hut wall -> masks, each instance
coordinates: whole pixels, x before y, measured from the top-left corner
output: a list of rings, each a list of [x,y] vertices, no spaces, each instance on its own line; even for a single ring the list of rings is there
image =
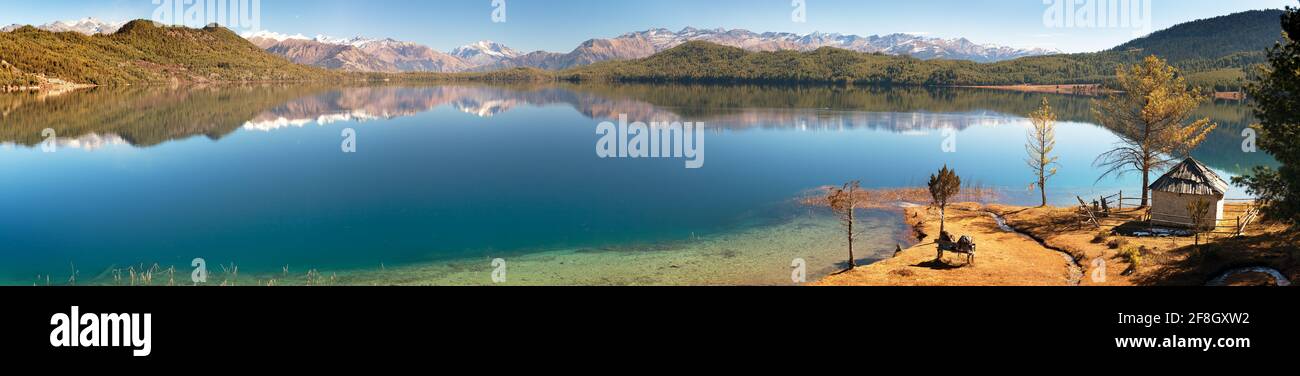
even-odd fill
[[[1224,219],[1225,205],[1226,201],[1221,197],[1217,197],[1214,199],[1218,199],[1217,206],[1216,204],[1215,222],[1212,226],[1218,226],[1218,221]]]
[[[1186,227],[1191,227],[1191,216],[1187,206],[1198,199],[1205,200],[1215,203],[1210,214],[1200,224],[1205,227],[1210,228],[1217,225],[1218,221],[1223,215],[1224,202],[1220,196],[1183,194],[1159,191],[1153,191],[1151,214],[1152,223],[1160,225]]]

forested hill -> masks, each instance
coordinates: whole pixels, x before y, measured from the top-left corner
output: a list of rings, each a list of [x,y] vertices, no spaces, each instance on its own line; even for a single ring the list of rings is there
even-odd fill
[[[570,81],[772,83],[853,83],[858,84],[956,86],[1034,84],[1076,84],[1109,83],[1120,64],[1133,64],[1154,53],[1184,71],[1190,84],[1217,91],[1240,90],[1245,70],[1264,61],[1264,51],[1281,38],[1280,10],[1246,12],[1181,24],[1103,52],[1029,57],[994,63],[978,63],[961,60],[923,60],[910,57],[857,52],[829,47],[806,52],[792,51],[756,52],[699,41],[689,42],[643,59],[605,62],[558,72],[517,70],[480,74],[348,74],[295,64],[264,51],[226,28],[213,26],[200,29],[158,26],[144,19],[131,22],[113,34],[88,36],[72,32],[49,32],[30,27],[0,33],[0,88],[41,86],[59,81],[77,84],[106,85],[170,82],[320,81],[337,79],[368,80],[550,80],[556,77]]]
[[[1273,46],[1282,34],[1280,20],[1283,10],[1257,10],[1184,23],[1123,44],[1112,50],[1120,52],[1134,50],[1163,57],[1173,63],[1180,63],[1192,60],[1208,60],[1217,59],[1241,53],[1259,53],[1262,57],[1262,51]]]
[[[48,32],[28,26],[9,32],[0,32],[0,87],[35,86],[49,83],[50,78],[78,84],[111,85],[157,82],[211,82],[317,80],[335,77],[338,73],[295,64],[264,51],[228,29],[213,26],[200,29],[158,26],[149,21],[137,20],[127,24],[115,33],[107,35],[85,35],[74,32]]]
[[[921,60],[913,58],[862,53],[829,48],[808,52],[754,52],[703,42],[692,42],[644,59],[600,63],[563,72],[560,77],[575,81],[680,82],[726,82],[899,84],[944,86],[981,85],[1109,83],[1118,65],[1135,63],[1152,54],[1165,58],[1188,76],[1189,83],[1210,90],[1227,91],[1240,89],[1245,70],[1263,62],[1264,51],[1281,38],[1280,10],[1246,12],[1186,23],[1153,34],[1108,51],[1033,57],[988,64],[947,60]]]

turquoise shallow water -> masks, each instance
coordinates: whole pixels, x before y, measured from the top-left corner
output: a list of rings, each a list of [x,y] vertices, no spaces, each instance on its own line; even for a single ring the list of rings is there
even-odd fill
[[[811,188],[857,179],[869,187],[914,187],[944,163],[956,168],[966,181],[1003,190],[1006,203],[1028,203],[1036,196],[1025,189],[1031,179],[1022,161],[1026,120],[1016,115],[1034,109],[1038,95],[961,91],[662,86],[555,87],[269,87],[97,90],[47,98],[24,94],[0,96],[8,110],[0,122],[0,282],[30,284],[39,274],[65,281],[75,268],[84,280],[118,266],[160,263],[188,270],[189,260],[202,256],[210,265],[236,263],[248,273],[311,268],[342,270],[476,260],[579,250],[654,251],[697,239],[720,239],[761,228],[779,228],[798,239],[800,227],[826,234],[825,217],[793,202]],[[1117,139],[1111,132],[1087,122],[1085,99],[1052,95],[1065,120],[1059,131],[1062,168],[1051,191],[1054,202],[1067,205],[1075,195],[1096,196],[1139,187],[1137,176],[1098,181],[1092,159]],[[634,121],[704,121],[704,168],[687,170],[682,159],[599,159],[597,125],[622,114]],[[1266,156],[1236,152],[1235,130],[1249,122],[1243,106],[1220,102],[1204,111],[1226,125],[1197,155],[1225,174],[1269,161]],[[901,221],[884,212],[871,212],[874,230],[862,248],[879,252],[904,239]],[[742,272],[708,266],[707,279],[739,284],[756,279]],[[753,251],[775,263],[807,252]],[[344,129],[355,129],[356,153],[343,153]],[[45,128],[55,129],[54,152],[43,151]],[[791,226],[796,219],[820,217],[824,226]],[[806,246],[824,255],[837,244],[813,242]],[[815,270],[831,268],[836,260],[818,255]],[[943,152],[944,140],[955,140],[956,152]],[[610,273],[634,273],[638,270],[607,267]],[[549,275],[547,281],[566,282],[565,275]],[[735,263],[730,257],[697,262]]]

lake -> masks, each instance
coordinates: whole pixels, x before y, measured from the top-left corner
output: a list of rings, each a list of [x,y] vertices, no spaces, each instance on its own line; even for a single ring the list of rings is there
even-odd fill
[[[505,284],[619,285],[790,284],[792,265],[805,264],[809,281],[838,270],[847,257],[840,229],[829,212],[800,205],[798,200],[822,187],[857,179],[870,188],[918,187],[943,164],[956,169],[965,182],[999,190],[1002,203],[1036,204],[1024,150],[1029,114],[1046,95],[1063,122],[1058,129],[1060,172],[1048,185],[1052,203],[1069,206],[1076,197],[1140,193],[1140,175],[1101,179],[1092,161],[1117,141],[1115,134],[1093,123],[1088,97],[961,89],[659,85],[363,86],[263,86],[95,89],[55,95],[0,93],[0,284],[125,284],[128,271],[176,269],[167,279],[189,284],[192,259],[204,258],[212,283],[251,284],[321,282],[344,284],[492,284],[495,258],[507,261]],[[621,117],[628,122],[702,122],[700,168],[686,168],[690,158],[600,158],[601,122],[617,126]],[[1249,107],[1233,102],[1214,102],[1198,110],[1221,125],[1194,156],[1228,177],[1273,161],[1267,154],[1242,152],[1242,132],[1252,121]],[[896,245],[909,243],[908,230],[894,210],[863,210],[859,214],[867,230],[856,255],[863,263],[889,256]],[[1236,187],[1230,198],[1247,195]]]

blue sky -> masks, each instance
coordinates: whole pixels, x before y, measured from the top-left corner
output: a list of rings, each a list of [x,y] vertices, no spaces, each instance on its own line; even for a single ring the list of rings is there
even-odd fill
[[[965,37],[979,43],[992,43],[1017,47],[1042,47],[1071,52],[1095,51],[1112,47],[1135,37],[1132,28],[1049,28],[1044,22],[1045,2],[1071,0],[806,0],[807,22],[792,21],[793,0],[496,0],[506,2],[506,23],[492,23],[493,0],[262,0],[261,29],[290,34],[383,37],[419,42],[443,51],[486,38],[526,51],[539,50],[567,52],[586,39],[612,37],[628,32],[660,27],[676,30],[689,26],[701,28],[742,28],[760,32],[775,31],[806,33],[815,31],[865,35],[905,32],[945,38]],[[0,0],[0,24],[35,24],[94,16],[103,20],[149,19],[157,6],[150,0]],[[1248,10],[1300,5],[1296,0],[1152,0],[1152,25],[1157,30],[1187,21]],[[1091,0],[1075,0],[1080,8]],[[1104,4],[1109,0],[1093,0]]]

